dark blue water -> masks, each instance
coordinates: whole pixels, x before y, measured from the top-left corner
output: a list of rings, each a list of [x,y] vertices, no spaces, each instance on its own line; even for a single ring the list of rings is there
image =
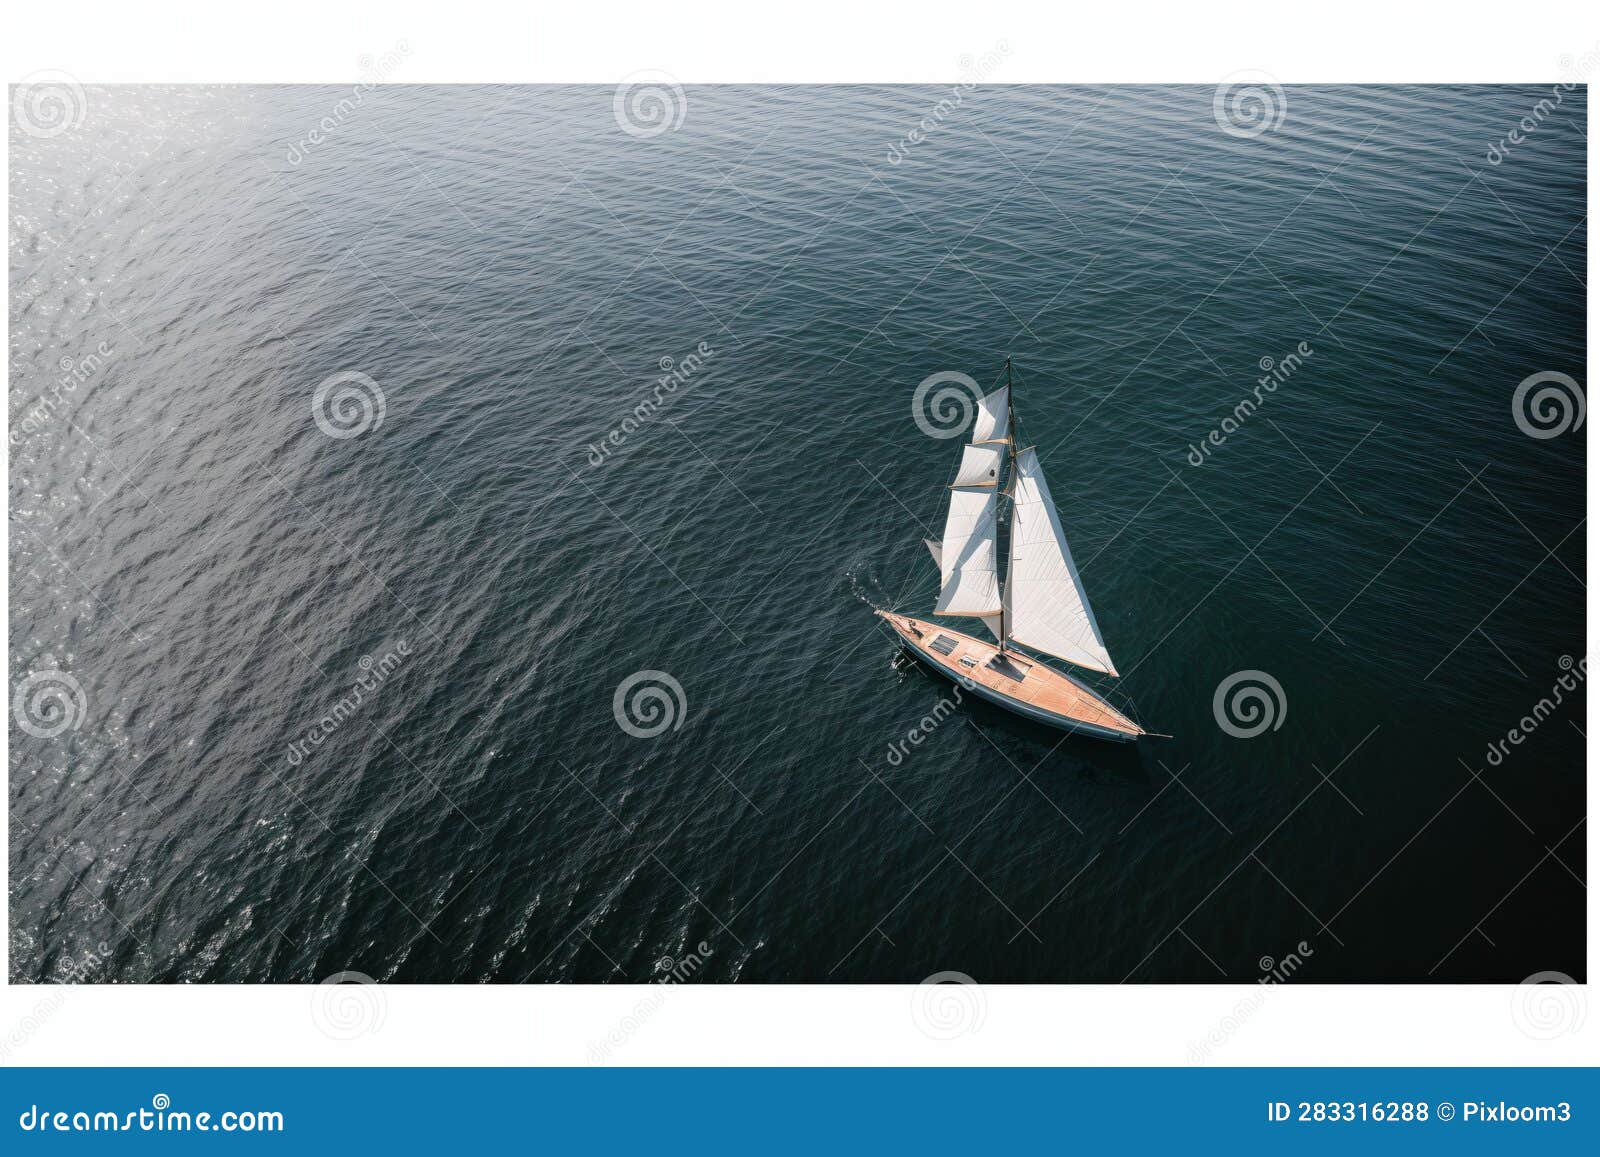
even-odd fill
[[[1210,89],[849,88],[696,88],[617,118],[612,88],[88,89],[65,132],[11,131],[11,971],[43,980],[105,943],[98,979],[311,982],[348,969],[395,981],[644,981],[693,954],[700,981],[912,981],[953,969],[986,981],[1248,981],[1295,952],[1301,980],[1518,981],[1541,970],[1585,977],[1583,691],[1550,698],[1585,662],[1584,339],[1586,95],[1574,89],[1495,163],[1489,156],[1549,88],[1290,88],[1223,129]],[[1039,450],[1121,681],[1096,681],[1165,738],[1120,748],[1049,731],[976,703],[901,663],[872,606],[930,612],[936,577],[919,538],[938,534],[958,443],[922,433],[910,400],[928,374],[959,369],[986,385],[1014,357],[1022,432]]]

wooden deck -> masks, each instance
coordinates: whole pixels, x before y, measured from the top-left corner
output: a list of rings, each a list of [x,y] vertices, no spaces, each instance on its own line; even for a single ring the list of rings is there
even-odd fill
[[[1093,735],[1108,731],[1104,738],[1123,740],[1146,734],[1145,730],[1088,689],[1049,666],[1013,651],[1007,653],[1004,666],[990,665],[999,653],[998,645],[926,621],[877,610],[908,646],[916,650],[924,660],[956,680],[974,684],[1013,704],[1021,714],[1032,716],[1034,712],[1050,717],[1045,722]],[[955,643],[947,656],[931,645],[940,636]]]

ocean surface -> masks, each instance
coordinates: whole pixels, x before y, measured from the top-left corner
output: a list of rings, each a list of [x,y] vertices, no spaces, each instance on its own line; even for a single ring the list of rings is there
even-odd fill
[[[10,125],[10,972],[15,981],[316,982],[344,972],[401,982],[910,982],[954,972],[985,982],[1518,981],[1543,972],[1585,979],[1585,277],[1585,89],[1271,87],[1017,88],[985,57],[969,85],[938,87],[586,87],[70,88]],[[1037,447],[1120,680],[1085,676],[1163,737],[1121,747],[1062,735],[967,698],[901,658],[873,607],[931,613],[937,575],[920,539],[939,536],[962,433],[912,404],[928,376],[953,370],[989,388],[1010,355],[1022,436]]]

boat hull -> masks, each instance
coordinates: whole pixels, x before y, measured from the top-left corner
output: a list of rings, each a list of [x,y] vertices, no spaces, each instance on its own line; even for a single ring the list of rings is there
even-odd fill
[[[879,615],[894,629],[903,648],[935,672],[955,682],[963,690],[1015,714],[1069,732],[1111,742],[1127,742],[1145,734],[1144,730],[1080,682],[1038,661],[1012,653],[995,662],[1000,651],[994,644],[921,620],[879,611]]]

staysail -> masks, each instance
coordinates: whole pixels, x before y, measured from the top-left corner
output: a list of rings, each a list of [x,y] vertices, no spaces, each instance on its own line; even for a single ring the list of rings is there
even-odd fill
[[[996,567],[997,494],[994,488],[951,487],[950,502],[940,553],[941,589],[934,613],[957,616],[998,615],[1002,607]]]
[[[943,539],[936,554],[941,574],[941,589],[934,613],[956,616],[981,617],[996,637],[1000,636],[1002,601],[997,565],[997,535],[998,483],[1004,444],[1009,428],[1008,391],[1004,389],[979,400],[970,444],[963,447],[963,455],[953,484]]]
[[[1004,593],[1006,638],[1087,668],[1115,676],[1117,672],[1106,648],[1075,565],[1033,447],[1016,454],[1011,488],[1013,501],[1007,579]],[[949,558],[949,540],[947,536],[944,557]]]
[[[974,445],[986,443],[1005,443],[1010,437],[1009,385],[979,399],[971,440]]]
[[[997,640],[1002,638],[1003,620],[1002,614],[984,615],[982,620],[987,628]],[[942,568],[942,559],[943,549],[941,541],[925,538],[924,543],[932,556],[936,567]]]
[[[1002,444],[976,444],[963,447],[963,456],[953,485],[957,487],[997,487],[1002,455]]]

